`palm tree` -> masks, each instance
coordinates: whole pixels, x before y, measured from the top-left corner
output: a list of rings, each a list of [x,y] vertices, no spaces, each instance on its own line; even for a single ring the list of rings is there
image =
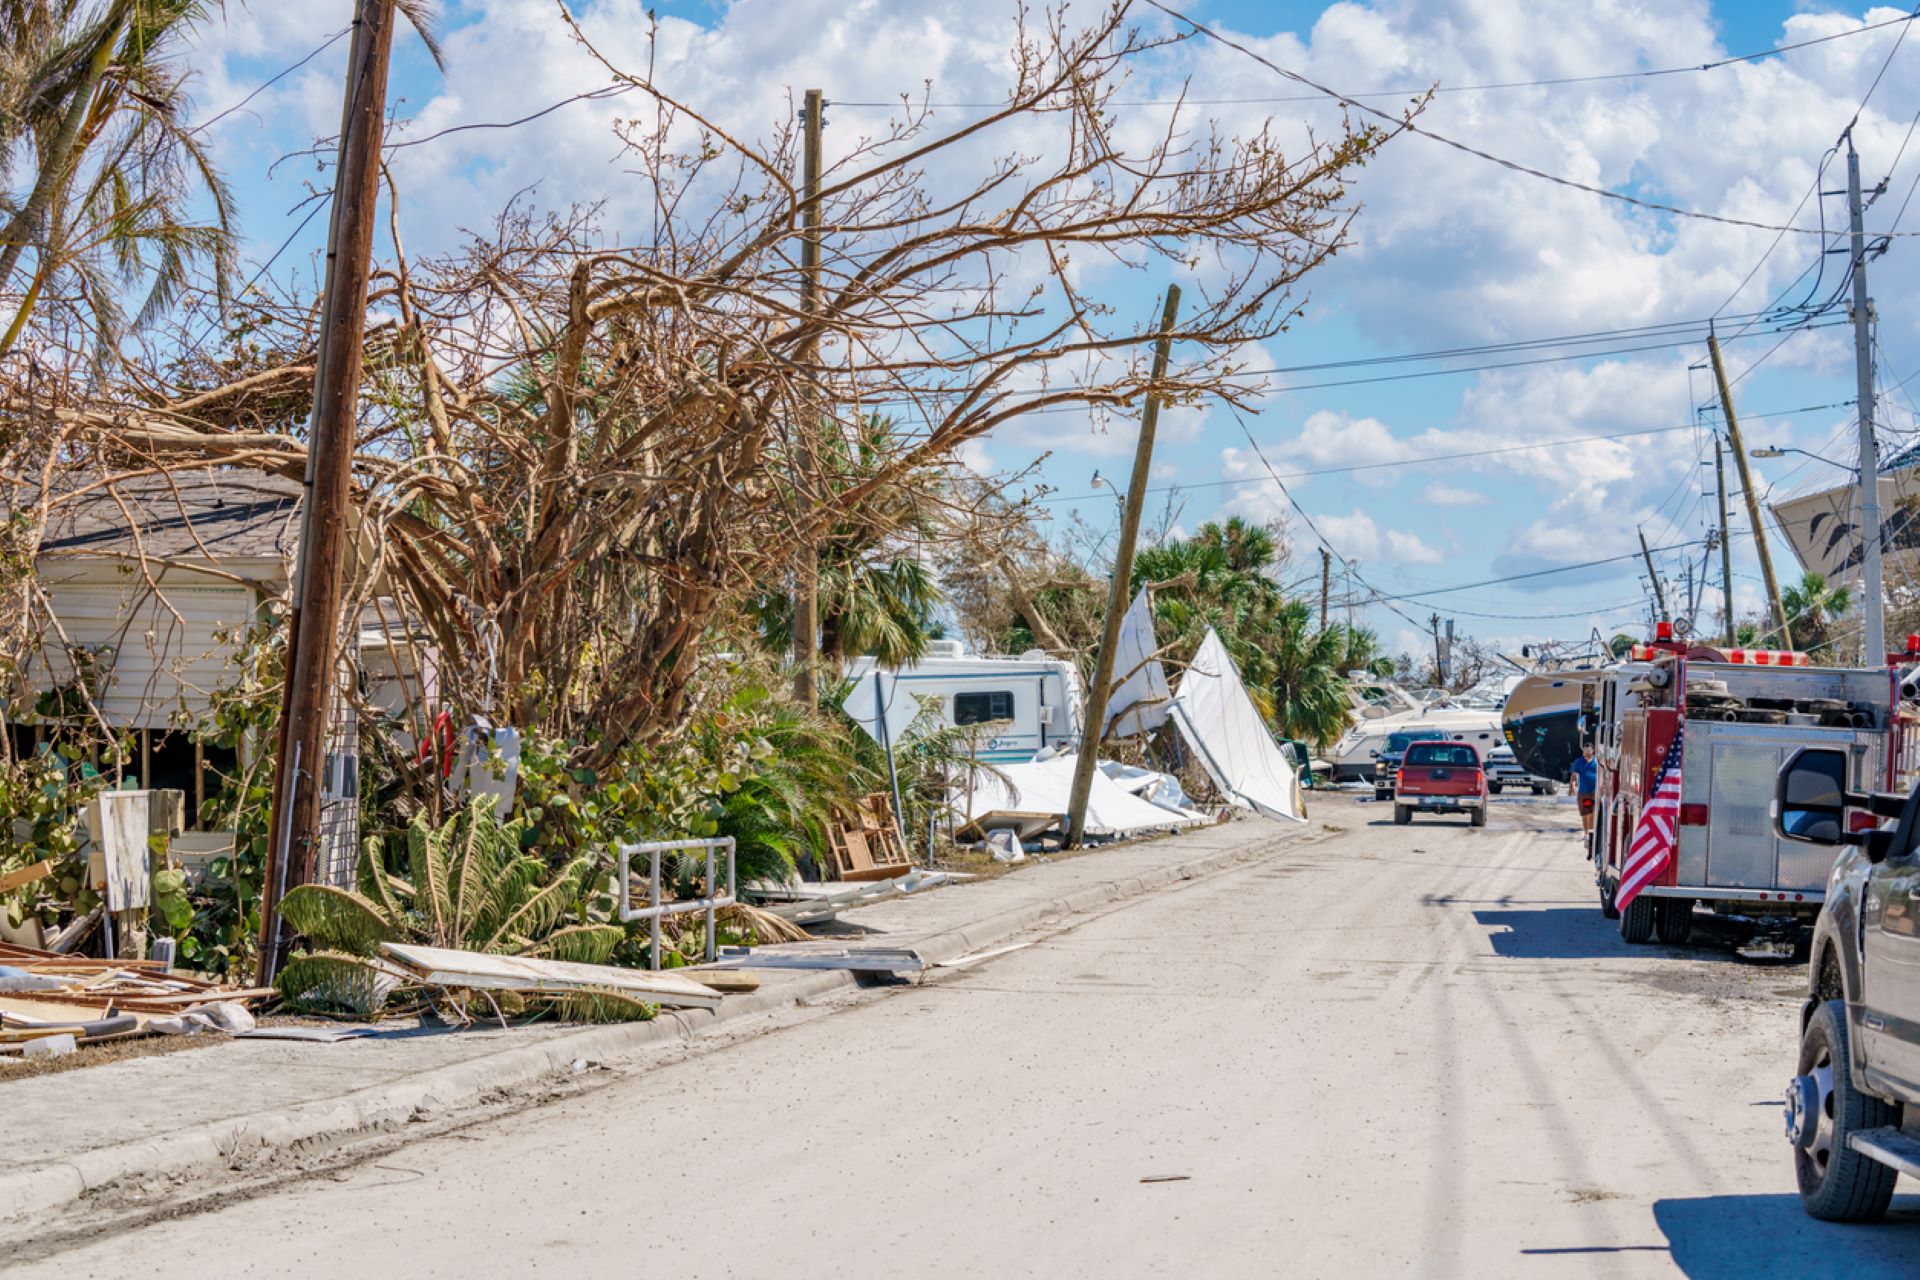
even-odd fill
[[[1277,734],[1323,744],[1338,738],[1348,726],[1350,708],[1345,663],[1354,646],[1353,636],[1340,624],[1316,630],[1311,608],[1303,601],[1289,601],[1278,614],[1277,624],[1265,646],[1270,665],[1271,717]]]
[[[0,0],[0,148],[32,161],[32,179],[23,190],[0,193],[0,289],[19,301],[0,342],[0,355],[13,348],[36,306],[49,291],[81,297],[97,341],[105,349],[123,330],[122,291],[144,279],[148,284],[134,323],[147,324],[174,302],[197,262],[209,262],[222,289],[232,270],[231,197],[185,115],[186,101],[176,54],[188,29],[220,2],[204,0],[111,0],[103,6],[79,0]],[[187,208],[196,191],[209,198],[210,220],[191,219]],[[15,278],[31,251],[25,278]]]
[[[1850,591],[1846,587],[1830,584],[1822,574],[1808,570],[1799,581],[1784,588],[1780,600],[1789,622],[1789,629],[1799,648],[1813,655],[1830,658],[1834,639],[1831,633],[1833,619],[1846,612],[1852,603]]]

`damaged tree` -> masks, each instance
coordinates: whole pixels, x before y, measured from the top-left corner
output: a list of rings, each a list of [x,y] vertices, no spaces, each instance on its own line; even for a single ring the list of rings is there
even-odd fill
[[[369,330],[354,475],[361,559],[349,608],[386,594],[432,635],[450,692],[470,712],[571,741],[583,767],[669,733],[682,721],[702,640],[746,598],[784,580],[797,550],[894,517],[882,496],[971,440],[1028,413],[1079,409],[1095,420],[1139,403],[1150,385],[1145,333],[1087,292],[1087,259],[1130,272],[1208,270],[1209,288],[1172,334],[1187,359],[1153,389],[1175,403],[1214,397],[1241,404],[1260,387],[1234,360],[1297,315],[1296,283],[1345,243],[1344,177],[1384,140],[1378,129],[1348,130],[1289,155],[1269,131],[1233,138],[1173,110],[1163,130],[1135,145],[1113,126],[1108,104],[1131,65],[1173,41],[1130,28],[1128,0],[1114,0],[1089,27],[1069,27],[1061,14],[1019,33],[1005,105],[951,129],[914,105],[828,163],[819,194],[822,292],[817,311],[802,312],[799,244],[810,205],[795,185],[791,126],[764,147],[736,137],[643,77],[608,64],[609,74],[654,100],[652,120],[622,125],[626,167],[642,174],[660,221],[653,244],[612,249],[589,217],[507,212],[490,235],[452,256],[418,262],[405,253],[398,214],[368,304],[399,319]],[[95,478],[222,462],[301,476],[317,343],[309,304],[252,299],[236,313],[225,352],[119,368],[117,379],[51,413]],[[876,413],[897,424],[851,484],[825,471]],[[10,474],[17,494],[39,478]]]

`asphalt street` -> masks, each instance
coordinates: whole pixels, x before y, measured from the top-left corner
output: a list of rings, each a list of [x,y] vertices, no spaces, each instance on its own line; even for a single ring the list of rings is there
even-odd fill
[[[1913,1276],[1920,1264],[1920,1197],[1902,1195],[1888,1223],[1842,1229],[1807,1220],[1794,1193],[1778,1098],[1792,1069],[1801,967],[1743,962],[1720,946],[1628,948],[1596,909],[1568,803],[1503,799],[1484,830],[1452,817],[1395,828],[1385,805],[1320,796],[1313,820],[1341,830],[1247,867],[1134,900],[1009,954],[914,985],[864,991],[798,1024],[613,1079],[603,1087],[196,1213],[124,1229],[16,1268],[28,1276],[209,1275],[919,1277],[980,1276]]]

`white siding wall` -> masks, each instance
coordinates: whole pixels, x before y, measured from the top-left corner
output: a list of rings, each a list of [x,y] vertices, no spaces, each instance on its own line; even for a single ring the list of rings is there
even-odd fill
[[[233,682],[237,673],[231,659],[252,615],[255,597],[252,589],[217,577],[169,568],[160,579],[162,600],[137,573],[121,573],[110,565],[68,570],[44,565],[42,578],[67,642],[80,647],[112,646],[115,651],[101,704],[102,713],[115,726],[161,728],[195,719],[208,710],[210,692]],[[49,626],[43,633],[41,649],[29,667],[28,679],[35,694],[71,679],[72,669],[58,632]]]

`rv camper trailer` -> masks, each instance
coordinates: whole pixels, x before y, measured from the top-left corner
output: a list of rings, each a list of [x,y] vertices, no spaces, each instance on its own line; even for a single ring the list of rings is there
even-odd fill
[[[924,705],[949,727],[986,726],[974,752],[980,760],[997,763],[1022,763],[1050,748],[1070,748],[1079,738],[1084,690],[1075,664],[1034,649],[1018,657],[969,655],[959,640],[938,640],[918,663],[881,671],[880,694],[890,732],[903,732]],[[873,657],[859,657],[848,663],[847,675],[862,682],[877,668]]]

